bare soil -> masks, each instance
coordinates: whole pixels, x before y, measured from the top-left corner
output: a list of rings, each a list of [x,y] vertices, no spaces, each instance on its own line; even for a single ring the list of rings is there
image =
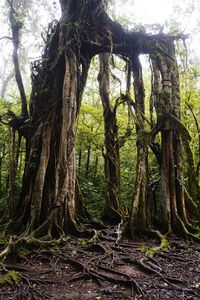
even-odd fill
[[[98,232],[98,238],[95,242],[83,239],[72,237],[62,244],[52,249],[38,249],[34,250],[30,249],[23,253],[19,258],[5,261],[6,270],[14,270],[20,273],[21,277],[21,282],[17,285],[0,286],[0,300],[7,299],[25,300],[34,299],[76,300],[135,299],[200,299],[200,246],[198,243],[188,242],[178,239],[169,241],[169,246],[167,250],[160,250],[152,257],[152,248],[160,245],[157,240],[132,242],[127,240],[117,242],[117,230],[114,226],[113,228],[100,230]],[[147,247],[151,250],[146,252]]]

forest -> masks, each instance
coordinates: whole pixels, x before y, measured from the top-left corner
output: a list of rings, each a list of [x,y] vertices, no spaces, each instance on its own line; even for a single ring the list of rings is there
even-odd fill
[[[200,5],[198,0],[171,1],[143,0],[60,0],[53,1],[41,0],[3,0],[0,4],[0,54],[0,262],[0,299],[200,299],[200,293],[200,71],[199,35]]]

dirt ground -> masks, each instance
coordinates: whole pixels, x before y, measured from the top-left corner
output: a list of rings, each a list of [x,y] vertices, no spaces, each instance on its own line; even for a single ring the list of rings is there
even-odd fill
[[[14,270],[20,274],[21,278],[19,285],[9,285],[0,287],[0,300],[15,299],[20,300],[37,299],[76,300],[133,299],[200,299],[200,244],[181,240],[170,240],[168,250],[160,250],[156,252],[151,250],[159,245],[157,240],[133,242],[125,240],[117,243],[117,230],[114,226],[112,229],[105,229],[99,230],[96,241],[92,241],[78,238],[71,237],[55,248],[31,250],[25,251],[20,258],[14,260],[9,260],[5,262],[6,270]]]

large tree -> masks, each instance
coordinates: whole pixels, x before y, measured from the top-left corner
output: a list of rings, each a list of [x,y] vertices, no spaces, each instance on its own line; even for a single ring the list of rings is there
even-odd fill
[[[180,122],[180,103],[177,69],[174,50],[174,41],[176,37],[165,35],[147,35],[143,33],[127,31],[116,22],[110,19],[105,10],[104,0],[60,0],[62,15],[60,21],[54,24],[48,33],[46,45],[41,60],[34,63],[32,69],[32,90],[30,108],[30,119],[23,124],[15,124],[25,137],[27,141],[27,156],[21,195],[15,206],[14,216],[7,229],[17,232],[24,232],[36,237],[45,236],[52,237],[68,232],[78,234],[82,233],[77,217],[76,208],[81,206],[76,201],[80,198],[75,196],[75,184],[76,180],[75,159],[76,125],[83,92],[92,56],[102,53],[113,53],[119,55],[129,61],[134,80],[135,101],[131,101],[130,94],[124,96],[128,103],[132,103],[136,113],[137,148],[138,157],[136,187],[136,191],[132,206],[128,228],[132,236],[141,235],[152,227],[147,219],[148,199],[147,195],[148,175],[148,146],[154,139],[157,133],[161,132],[162,137],[161,162],[161,181],[163,221],[162,228],[164,232],[170,231],[183,234],[189,234],[190,225],[187,218],[182,180],[181,135],[178,131],[186,133]],[[146,134],[144,125],[146,120],[144,106],[144,92],[139,54],[150,54],[155,67],[154,75],[158,74],[158,87],[155,91],[155,105],[157,116],[157,123],[150,133]],[[28,130],[23,130],[25,125]]]
[[[103,213],[102,214],[102,219],[111,223],[119,223],[121,219],[121,216],[119,212],[120,208],[119,198],[120,194],[120,165],[119,152],[118,129],[117,120],[116,116],[117,110],[117,100],[113,108],[111,103],[110,94],[110,83],[109,68],[110,56],[107,52],[99,55],[100,69],[98,78],[99,82],[99,91],[101,98],[103,108],[105,145],[105,153],[103,154],[105,163],[104,167],[105,171],[106,189],[106,201]]]

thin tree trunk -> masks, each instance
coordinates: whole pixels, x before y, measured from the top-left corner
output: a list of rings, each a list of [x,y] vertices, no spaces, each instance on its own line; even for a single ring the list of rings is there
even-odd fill
[[[85,171],[85,177],[87,178],[89,174],[90,162],[91,148],[90,142],[88,145],[87,152],[86,162]]]
[[[14,76],[14,72],[13,71],[3,80],[0,96],[2,100],[5,96],[6,91],[9,83],[10,81]]]
[[[27,101],[24,87],[21,73],[19,65],[18,52],[20,40],[20,31],[22,27],[22,24],[20,20],[20,17],[14,6],[13,0],[9,0],[11,1],[8,1],[10,7],[10,11],[9,16],[12,34],[13,52],[13,54],[12,54],[15,72],[15,76],[19,91],[21,99],[21,115],[24,117],[28,117]]]
[[[200,203],[200,189],[198,181],[198,177],[196,172],[195,170],[195,166],[194,161],[193,154],[190,147],[189,141],[186,138],[184,141],[183,139],[183,144],[185,152],[186,157],[187,175],[187,189],[189,194],[194,200],[195,201]]]
[[[4,157],[0,156],[0,197],[2,194],[3,189],[2,184],[2,164],[3,158]]]
[[[7,207],[8,213],[7,211],[8,217],[9,218],[11,218],[14,212],[15,194],[15,186],[16,170],[15,151],[15,131],[11,128],[9,128],[9,148],[8,152],[9,156],[9,178],[8,197]]]
[[[81,172],[82,160],[82,151],[81,146],[79,150],[78,161],[78,170],[79,176]]]
[[[94,182],[96,182],[96,181],[98,170],[99,158],[97,152],[96,155],[95,161],[94,174]]]

